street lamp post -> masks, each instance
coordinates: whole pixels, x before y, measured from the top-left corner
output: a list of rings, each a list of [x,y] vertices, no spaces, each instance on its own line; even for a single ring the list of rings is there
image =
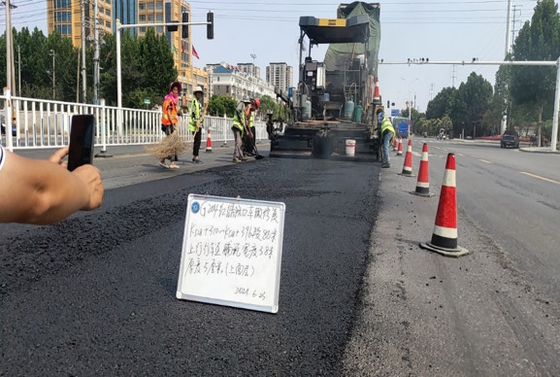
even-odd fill
[[[255,71],[255,60],[257,57],[257,55],[253,53],[250,54],[250,55],[253,61],[252,74],[253,72],[252,76],[256,76],[254,75]],[[254,86],[255,88],[254,82],[252,79],[252,96],[250,97],[255,97],[255,91]]]
[[[52,65],[52,84],[53,96],[53,100],[56,99],[56,85],[55,66],[55,57],[56,55],[54,50],[52,48],[50,51],[50,55],[51,55],[53,60]]]
[[[414,108],[416,101],[416,95],[414,95],[414,101],[410,98],[411,96],[410,88],[412,84],[418,80],[420,78],[416,78],[410,81],[409,80],[407,96],[409,100],[410,101],[406,101],[406,104],[408,112],[408,134],[410,134],[411,126],[412,125],[411,120],[412,122],[411,115],[412,109]],[[401,80],[406,81],[406,79],[401,77]]]

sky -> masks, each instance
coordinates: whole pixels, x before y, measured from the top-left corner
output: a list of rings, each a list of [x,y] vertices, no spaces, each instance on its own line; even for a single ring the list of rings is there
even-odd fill
[[[385,62],[406,62],[408,58],[428,58],[432,61],[470,61],[474,58],[484,61],[499,61],[504,59],[506,47],[507,0],[389,0],[378,1],[381,5],[381,42],[379,56]],[[211,9],[215,15],[215,36],[213,40],[206,40],[206,26],[192,26],[192,40],[200,59],[193,58],[194,67],[204,68],[206,64],[225,62],[234,65],[241,63],[253,63],[261,69],[261,78],[265,79],[266,66],[272,62],[284,62],[294,67],[294,86],[297,81],[299,58],[299,16],[308,16],[327,18],[336,18],[336,9],[341,2],[322,0],[201,0],[190,2],[192,9],[191,21],[206,21],[206,12]],[[493,85],[498,66],[446,65],[403,65],[379,64],[380,91],[384,105],[388,100],[394,102],[396,108],[404,109],[407,101],[414,102],[416,110],[426,111],[427,103],[446,87],[459,87],[473,71],[481,75]],[[37,27],[47,33],[46,8],[47,0],[10,0],[19,7],[12,12],[14,28]],[[512,28],[514,32],[519,30],[524,22],[531,19],[537,0],[511,0],[514,7],[512,14]],[[326,47],[313,48],[312,58],[323,61]],[[0,6],[0,28],[5,30],[5,8]]]

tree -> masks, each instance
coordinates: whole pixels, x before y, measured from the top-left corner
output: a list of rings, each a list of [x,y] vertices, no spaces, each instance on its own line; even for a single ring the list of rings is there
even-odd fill
[[[544,0],[537,2],[532,19],[524,24],[517,37],[513,46],[513,59],[520,61],[553,61],[558,59],[560,55],[560,17],[558,13],[558,7],[554,0]],[[536,107],[538,114],[538,122],[537,120],[539,147],[541,140],[541,131],[543,120],[543,112],[552,113],[556,76],[556,67],[540,66],[512,66],[512,79],[510,85],[511,94],[515,104],[530,104]]]
[[[233,117],[237,105],[236,101],[229,97],[214,94],[210,99],[207,111],[209,115],[214,116],[223,116],[225,113],[227,117]]]
[[[269,111],[273,112],[273,114],[276,109],[277,111],[277,106],[273,99],[269,96],[265,95],[260,98],[260,104],[259,113],[264,117],[267,113]]]
[[[454,133],[461,133],[463,126],[467,134],[476,137],[477,131],[477,127],[480,129],[483,117],[489,108],[493,92],[492,85],[482,75],[478,75],[473,71],[469,76],[466,83],[461,83],[455,97],[454,105],[450,114],[452,120],[454,125]]]
[[[428,119],[432,119],[441,118],[446,115],[450,113],[453,107],[457,90],[452,87],[448,87],[442,89],[435,97],[434,99],[429,102],[427,108],[426,115]]]

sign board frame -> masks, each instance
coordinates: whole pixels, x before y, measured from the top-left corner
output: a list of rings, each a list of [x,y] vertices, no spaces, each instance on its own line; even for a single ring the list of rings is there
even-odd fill
[[[180,299],[236,307],[273,313],[277,313],[278,309],[285,207],[285,203],[190,194],[188,198],[180,267],[176,296]]]

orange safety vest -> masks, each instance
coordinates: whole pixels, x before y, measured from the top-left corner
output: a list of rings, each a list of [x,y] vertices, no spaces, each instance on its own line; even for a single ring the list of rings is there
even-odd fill
[[[161,120],[162,125],[167,126],[169,126],[174,125],[178,123],[177,110],[177,108],[175,104],[172,100],[165,100],[162,106],[163,114]]]

